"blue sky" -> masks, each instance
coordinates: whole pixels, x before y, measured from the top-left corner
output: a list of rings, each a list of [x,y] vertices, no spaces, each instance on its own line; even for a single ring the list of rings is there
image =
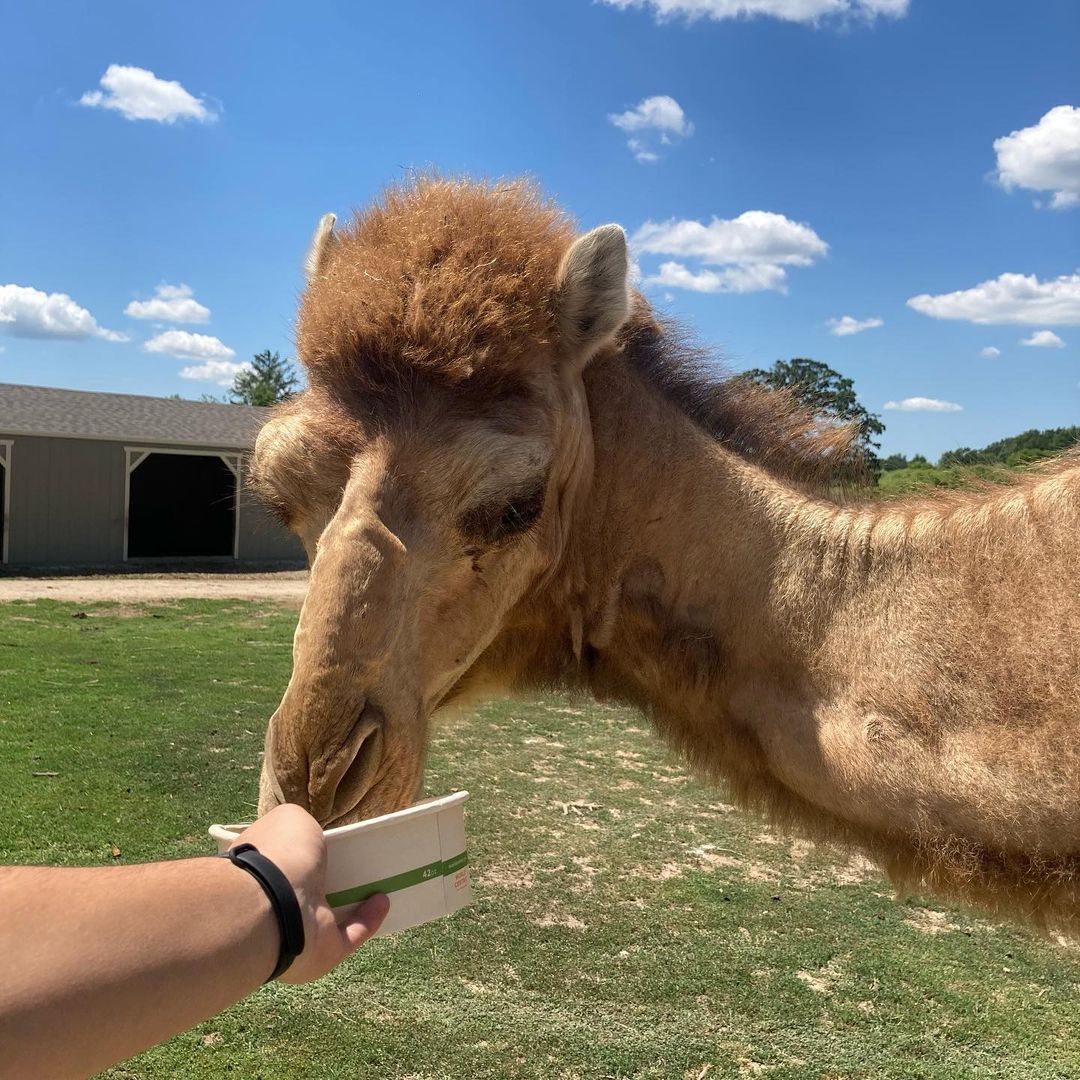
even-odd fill
[[[1024,429],[1077,423],[1080,416],[1080,8],[1074,0],[599,0],[355,3],[39,3],[9,9],[0,74],[0,380],[149,394],[222,392],[211,376],[267,347],[292,356],[291,331],[304,249],[318,215],[361,207],[410,166],[493,177],[530,173],[587,227],[616,220],[629,230],[649,298],[687,323],[736,370],[796,355],[814,356],[854,378],[861,399],[887,421],[884,451],[935,455],[958,445],[978,445]]]

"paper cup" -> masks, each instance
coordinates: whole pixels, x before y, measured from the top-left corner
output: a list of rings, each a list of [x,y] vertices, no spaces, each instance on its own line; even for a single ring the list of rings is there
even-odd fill
[[[376,936],[384,936],[446,916],[472,903],[463,807],[469,793],[462,791],[440,798],[428,800],[395,813],[328,830],[324,834],[327,846],[327,900],[333,908],[355,903],[382,891],[390,897],[390,910]],[[219,853],[225,851],[248,825],[211,825],[209,835],[216,841]]]

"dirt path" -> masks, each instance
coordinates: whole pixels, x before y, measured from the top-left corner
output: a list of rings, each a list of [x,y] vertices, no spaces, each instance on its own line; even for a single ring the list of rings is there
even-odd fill
[[[186,598],[275,600],[290,606],[300,606],[307,588],[307,574],[304,570],[279,572],[244,574],[179,574],[0,579],[0,601],[50,599],[86,603],[99,601],[146,602]]]

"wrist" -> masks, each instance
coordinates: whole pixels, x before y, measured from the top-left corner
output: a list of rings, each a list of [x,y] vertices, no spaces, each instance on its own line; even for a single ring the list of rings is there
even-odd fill
[[[295,890],[289,879],[276,863],[251,843],[239,843],[231,847],[220,856],[247,874],[258,884],[269,901],[279,932],[280,947],[277,962],[267,982],[281,976],[304,950],[305,938],[303,911]]]
[[[253,988],[264,983],[275,967],[280,952],[281,936],[277,919],[270,901],[262,887],[252,876],[223,858],[211,857],[199,861],[205,864],[214,881],[215,896],[220,899],[213,904],[215,918],[227,923],[233,944],[245,967],[251,971]]]

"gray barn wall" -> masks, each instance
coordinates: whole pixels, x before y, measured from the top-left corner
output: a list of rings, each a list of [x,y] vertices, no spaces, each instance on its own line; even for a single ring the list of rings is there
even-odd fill
[[[112,441],[5,435],[0,431],[0,438],[12,439],[9,512],[9,565],[93,565],[123,561],[125,484],[125,443]],[[240,560],[278,561],[304,561],[303,547],[248,491],[241,492],[239,556]],[[217,448],[160,446],[161,452]]]
[[[100,441],[21,436],[12,436],[9,523],[9,564],[68,564],[118,562],[123,557],[125,459],[123,444]]]

